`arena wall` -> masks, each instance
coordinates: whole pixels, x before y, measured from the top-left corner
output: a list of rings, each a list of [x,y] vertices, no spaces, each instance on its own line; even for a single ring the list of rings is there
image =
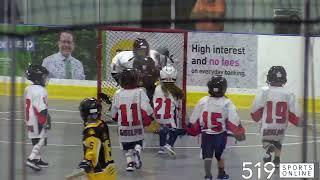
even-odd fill
[[[304,38],[297,36],[283,36],[259,35],[258,38],[257,74],[258,87],[264,86],[267,72],[272,65],[281,65],[286,68],[288,75],[288,81],[287,85],[297,96],[299,101],[302,102],[304,86]],[[95,97],[97,92],[97,85],[96,81],[86,81],[68,80],[50,79],[48,90],[50,99],[80,100],[85,97]],[[310,56],[314,60],[310,62],[310,67],[313,67],[315,76],[314,92],[316,99],[316,111],[320,113],[320,83],[318,78],[320,74],[320,51],[316,51],[316,49],[320,49],[320,38],[316,37],[311,40],[311,49],[313,49]],[[228,97],[236,104],[238,108],[245,109],[249,109],[257,89],[246,89],[236,88],[234,89],[228,89]],[[200,98],[206,95],[206,86],[202,87],[187,86],[187,106],[191,107],[195,105]],[[1,76],[0,79],[0,95],[10,95],[10,77]],[[22,78],[16,77],[16,95],[19,96],[23,95],[23,89],[29,82]],[[309,88],[309,97],[311,97],[311,88]],[[310,105],[308,109],[312,109]],[[308,73],[311,74],[312,70]]]

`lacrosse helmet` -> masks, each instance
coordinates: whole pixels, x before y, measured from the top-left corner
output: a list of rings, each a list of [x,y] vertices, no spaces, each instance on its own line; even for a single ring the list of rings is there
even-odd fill
[[[134,41],[133,48],[133,53],[135,58],[143,58],[149,55],[149,45],[147,41],[145,40],[147,39],[142,38],[138,38]]]
[[[79,106],[80,115],[85,124],[86,123],[88,119],[96,119],[100,118],[101,114],[102,108],[101,102],[95,98],[86,98],[82,100]]]
[[[47,84],[48,80],[49,71],[44,67],[40,65],[32,64],[30,65],[29,65],[25,73],[28,80],[32,81],[35,85],[40,85],[44,87]]]
[[[224,77],[220,76],[214,76],[207,82],[208,90],[209,94],[213,97],[222,97],[224,96],[227,89],[227,81]]]
[[[279,83],[283,85],[284,84],[287,82],[287,74],[285,68],[282,66],[272,66],[269,70],[267,76],[267,81],[265,81],[269,84],[274,83]]]
[[[168,66],[163,67],[160,72],[160,78],[161,82],[175,82],[177,78],[177,72],[175,68],[171,65],[166,65]]]

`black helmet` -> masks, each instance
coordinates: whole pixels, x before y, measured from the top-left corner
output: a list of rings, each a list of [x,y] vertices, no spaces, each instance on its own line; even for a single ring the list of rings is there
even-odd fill
[[[209,94],[213,97],[222,97],[224,96],[227,89],[227,81],[224,77],[220,76],[214,76],[207,82],[208,90]]]
[[[100,101],[94,98],[84,98],[86,99],[82,100],[79,106],[79,109],[82,120],[83,118],[84,123],[86,123],[89,117],[90,118],[95,119],[100,118],[102,107]]]
[[[267,77],[267,81],[265,82],[269,84],[274,83],[278,83],[285,84],[287,82],[287,78],[286,75],[287,77],[286,69],[285,71],[284,67],[280,66],[272,66],[268,72]]]
[[[40,65],[33,64],[29,65],[25,73],[28,80],[32,81],[35,85],[38,85],[45,86],[46,84],[49,73],[47,69]]]
[[[133,88],[137,86],[137,82],[138,78],[137,77],[136,70],[131,68],[126,68],[128,69],[125,69],[121,72],[119,74],[119,83],[121,87],[126,89],[127,88]]]
[[[134,42],[133,47],[133,51],[134,57],[139,58],[143,58],[149,55],[149,45],[147,41],[146,40],[146,39],[141,38],[137,38]]]

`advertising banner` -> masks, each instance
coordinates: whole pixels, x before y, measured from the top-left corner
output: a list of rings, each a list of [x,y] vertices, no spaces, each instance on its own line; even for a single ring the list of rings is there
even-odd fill
[[[189,32],[188,34],[187,79],[187,86],[205,86],[210,78],[214,75],[222,75],[227,79],[229,88],[245,88],[252,89],[257,88],[257,36],[250,34],[238,34],[216,33],[209,33]]]

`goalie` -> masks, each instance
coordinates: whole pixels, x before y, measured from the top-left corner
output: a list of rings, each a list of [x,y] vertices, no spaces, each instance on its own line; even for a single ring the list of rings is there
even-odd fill
[[[133,51],[124,51],[120,52],[112,59],[111,68],[111,74],[117,83],[119,83],[119,75],[123,70],[128,69],[135,69],[137,73],[138,77],[138,86],[146,88],[146,92],[152,106],[152,98],[154,93],[155,87],[155,83],[159,77],[159,73],[160,69],[166,65],[168,57],[165,55],[163,55],[158,52],[154,50],[150,50],[149,44],[145,39],[141,38],[137,38],[134,42],[133,47]]]
[[[101,112],[102,107],[100,102],[94,98],[85,98],[80,104],[79,109],[81,117],[83,121],[85,127],[83,131],[83,141],[84,159],[80,162],[79,167],[85,171],[89,180],[102,180],[106,179],[111,180],[115,180],[117,175],[117,174],[113,158],[111,152],[111,145],[108,128],[107,124],[100,120]]]

